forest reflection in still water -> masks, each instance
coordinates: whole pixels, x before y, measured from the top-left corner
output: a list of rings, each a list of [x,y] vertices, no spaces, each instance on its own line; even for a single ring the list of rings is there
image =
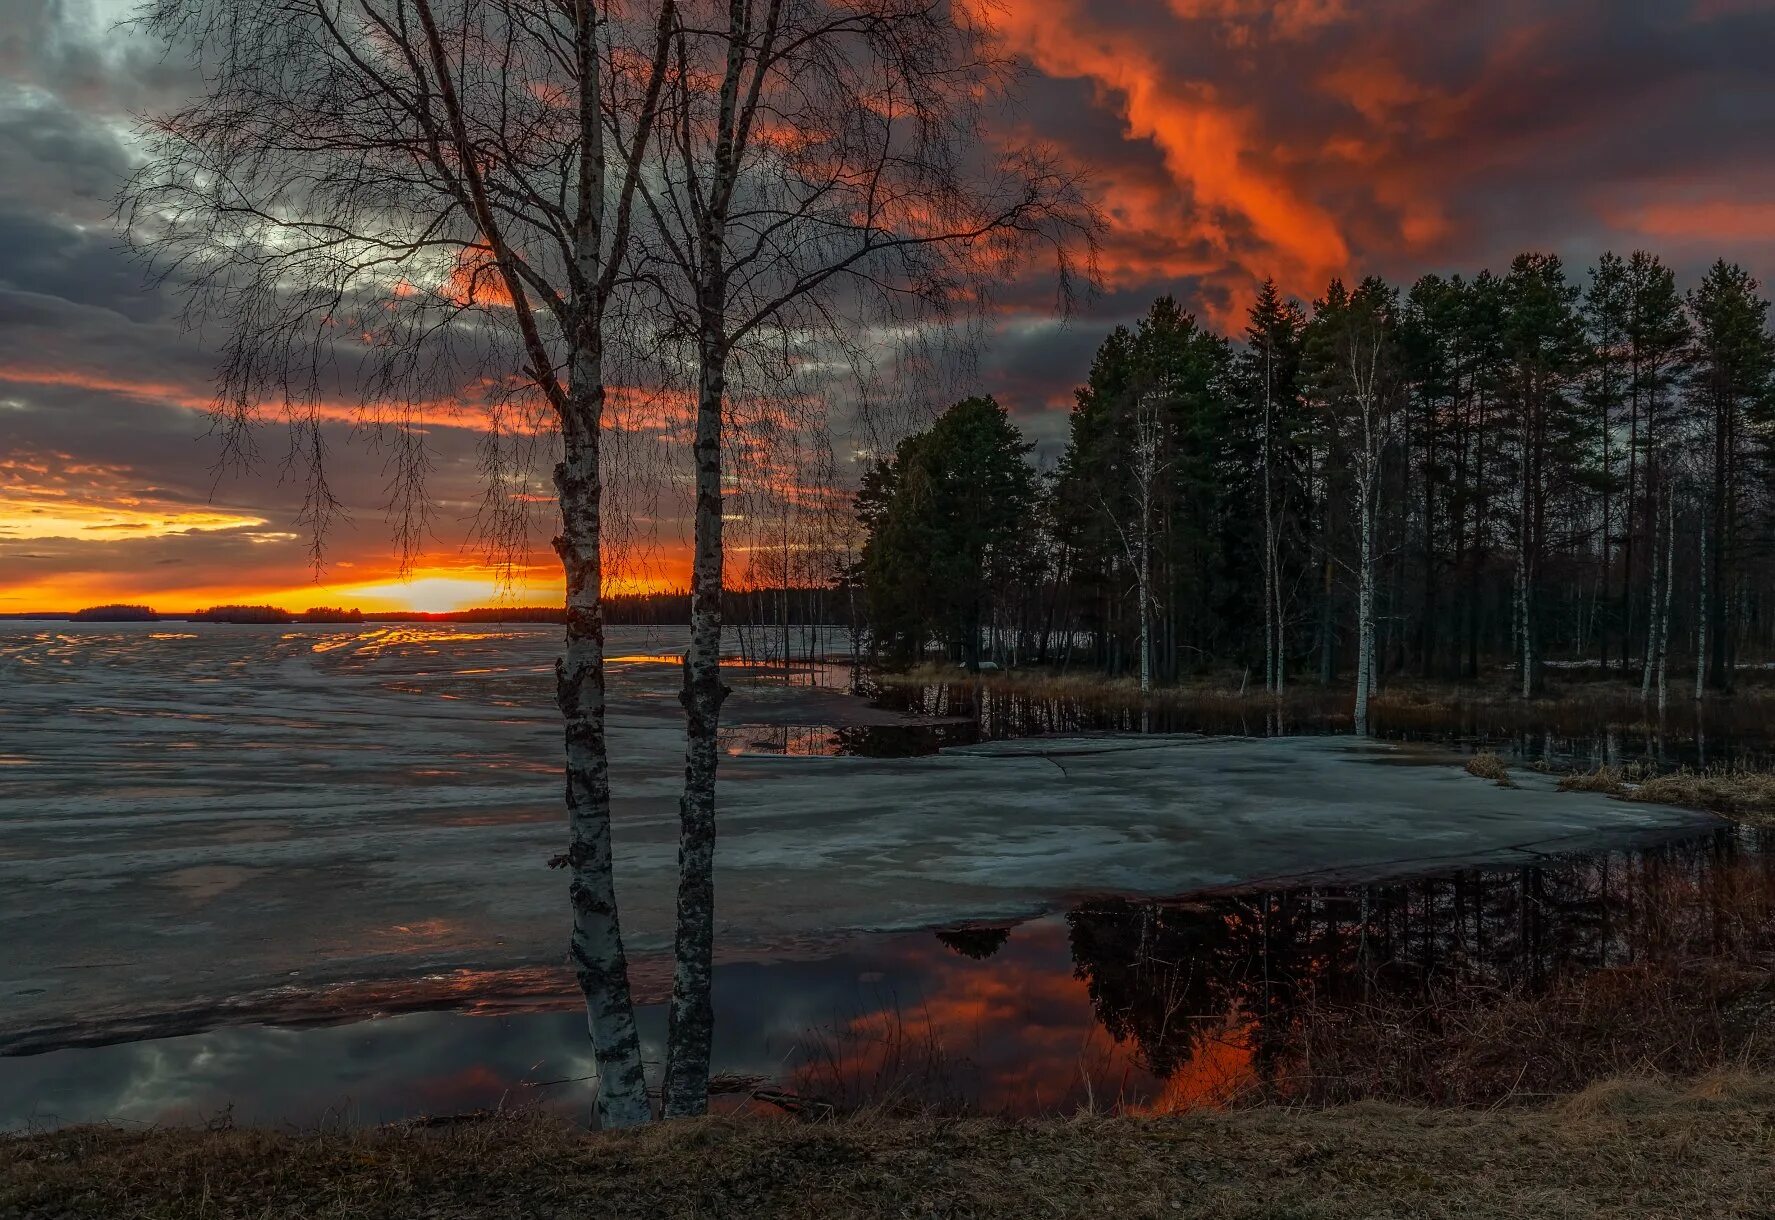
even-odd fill
[[[1639,1066],[1690,1070],[1769,1038],[1769,967],[1775,959],[1775,832],[1727,829],[1506,870],[1471,869],[1381,884],[1296,886],[1156,902],[1107,898],[1081,903],[1066,914],[1011,926],[872,937],[825,958],[731,963],[716,969],[717,1070],[766,1077],[835,1103],[1017,1113],[1069,1113],[1086,1106],[1148,1113],[1263,1096],[1317,1101],[1376,1095],[1460,1102],[1573,1088],[1589,1064],[1601,1073]],[[0,1127],[109,1118],[199,1122],[230,1106],[238,1121],[309,1124],[340,1114],[361,1123],[530,1102],[582,1111],[589,1105],[590,1053],[570,980],[556,993],[494,1016],[432,1011],[317,1028],[246,1027],[0,1059]],[[1613,979],[1583,1001],[1582,1020],[1536,1011],[1534,998]],[[1656,999],[1682,1035],[1667,1039],[1634,1005]],[[644,1036],[657,1048],[664,1030],[663,1005],[642,1010]],[[1689,986],[1698,965],[1725,990]],[[1472,1032],[1489,1021],[1491,1043],[1475,1046]]]
[[[1058,920],[1010,929],[969,929],[940,934],[939,940],[975,966],[927,969],[927,991],[916,1010],[877,1010],[836,1031],[839,1053],[803,1067],[809,1083],[862,1102],[898,1095],[956,1109],[1069,1110],[1087,1102],[1141,1111],[1225,1103],[1247,1096],[1327,1101],[1382,1095],[1409,1101],[1474,1101],[1498,1090],[1496,1079],[1441,1078],[1453,1065],[1402,1061],[1427,1052],[1497,1053],[1477,1042],[1479,1026],[1513,1019],[1543,1023],[1535,998],[1578,985],[1584,1005],[1620,984],[1649,1001],[1667,987],[1679,1007],[1701,978],[1733,1000],[1771,1000],[1768,971],[1775,958],[1775,833],[1728,827],[1709,834],[1505,870],[1472,869],[1372,886],[1300,886],[1160,903],[1107,899],[1082,904]],[[1720,1014],[1665,1012],[1689,1028],[1683,1040],[1662,1046],[1658,1031],[1618,1023],[1604,1030],[1560,1012],[1564,1027],[1493,1028],[1489,1035],[1520,1039],[1564,1033],[1597,1039],[1597,1045],[1525,1047],[1503,1089],[1528,1094],[1583,1084],[1572,1073],[1634,1068],[1703,1070],[1757,1029],[1708,1027]],[[1069,993],[1087,1003],[1095,1024],[1070,1045],[1020,1018]],[[970,1029],[984,1062],[956,1052],[955,1032]],[[1739,1014],[1768,1034],[1766,1009]],[[1005,1064],[1005,1042],[1018,1048]]]
[[[1482,690],[1422,692],[1408,686],[1383,690],[1371,707],[1371,731],[1375,738],[1494,749],[1524,763],[1545,763],[1558,769],[1637,764],[1652,770],[1716,766],[1775,767],[1775,706],[1766,687],[1748,687],[1740,697],[1699,703],[1679,697],[1662,713],[1619,686],[1576,685],[1556,699],[1531,702],[1486,697]],[[1113,692],[1113,699],[954,682],[917,685],[881,684],[868,690],[877,706],[937,721],[910,727],[893,738],[879,739],[866,730],[832,738],[834,753],[923,752],[980,741],[1084,733],[1191,733],[1263,737],[1346,734],[1351,730],[1351,695],[1344,689],[1299,688],[1279,705],[1261,696],[1203,690],[1161,691],[1150,708],[1127,706],[1128,692]]]

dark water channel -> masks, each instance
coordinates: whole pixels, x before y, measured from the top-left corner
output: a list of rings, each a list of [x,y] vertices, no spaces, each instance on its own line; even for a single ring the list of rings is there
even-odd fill
[[[1627,697],[1586,698],[1580,695],[1549,710],[1542,705],[1514,706],[1508,702],[1378,706],[1372,715],[1372,734],[1379,739],[1444,744],[1467,750],[1493,749],[1523,764],[1544,763],[1559,770],[1614,765],[1661,771],[1684,767],[1775,767],[1775,722],[1764,699],[1715,700],[1702,709],[1686,698],[1675,699],[1663,715]],[[1200,733],[1258,737],[1348,734],[1352,728],[1347,690],[1294,698],[1287,712],[1265,711],[1259,703],[1207,695],[1194,705],[1110,709],[1082,699],[1025,694],[958,683],[864,688],[876,706],[938,721],[904,728],[832,730],[815,734],[823,748],[803,752],[881,755],[922,753],[989,740],[1097,732]]]
[[[1502,870],[1462,870],[1386,883],[1205,894],[1163,903],[1104,898],[1031,923],[868,938],[822,959],[727,964],[716,969],[717,1070],[765,1077],[840,1103],[889,1099],[953,1109],[1065,1114],[1087,1104],[1139,1112],[1218,1104],[1287,1071],[1303,1019],[1383,1002],[1414,1003],[1450,985],[1529,995],[1599,970],[1709,957],[1764,968],[1775,958],[1775,833],[1725,828]],[[583,1114],[591,1104],[590,1057],[572,985],[563,976],[558,991],[497,1012],[428,1011],[322,1026],[245,1025],[176,1037],[0,1058],[0,1127],[12,1129],[96,1120],[150,1123],[228,1121],[306,1127],[332,1122],[365,1123],[502,1106],[545,1105]],[[649,1057],[658,1058],[665,1016],[657,1004],[641,1012]]]

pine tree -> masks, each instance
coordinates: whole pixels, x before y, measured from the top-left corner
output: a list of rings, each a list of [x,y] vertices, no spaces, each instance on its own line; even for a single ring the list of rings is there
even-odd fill
[[[1288,592],[1298,572],[1297,542],[1306,513],[1303,407],[1300,386],[1305,316],[1298,305],[1282,297],[1273,279],[1266,279],[1248,313],[1244,350],[1238,361],[1239,394],[1245,419],[1258,421],[1258,493],[1262,508],[1261,566],[1263,571],[1264,672],[1266,692],[1284,692],[1290,647],[1288,616],[1291,601]]]
[[[1545,566],[1549,557],[1551,519],[1582,486],[1597,438],[1595,426],[1572,393],[1584,363],[1584,334],[1577,310],[1578,288],[1569,283],[1557,255],[1519,254],[1504,281],[1504,394],[1514,441],[1517,482],[1517,533],[1516,626],[1523,698],[1539,693],[1543,678],[1542,650]]]
[[[1775,348],[1767,330],[1769,302],[1758,295],[1759,285],[1742,267],[1717,261],[1687,300],[1695,325],[1690,401],[1711,455],[1707,467],[1711,545],[1708,579],[1713,598],[1704,609],[1711,652],[1705,660],[1710,687],[1729,691],[1735,662],[1736,625],[1732,620],[1738,607],[1730,604],[1736,587],[1752,502],[1750,483],[1754,474],[1766,474],[1768,451],[1755,439],[1766,434],[1771,415],[1771,376],[1775,369]]]
[[[875,629],[902,657],[916,657],[933,635],[947,644],[971,671],[980,668],[982,636],[991,623],[995,595],[1003,592],[1020,568],[1036,513],[1036,477],[1026,458],[1031,449],[995,399],[975,396],[952,405],[927,431],[902,441],[890,466],[876,469],[867,500],[859,503],[859,516],[874,523],[862,560]]]

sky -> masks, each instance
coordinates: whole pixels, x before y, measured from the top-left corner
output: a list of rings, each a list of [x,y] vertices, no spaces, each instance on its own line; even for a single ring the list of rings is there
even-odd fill
[[[1039,292],[997,315],[977,377],[1050,458],[1065,434],[1066,412],[1103,334],[1166,293],[1229,334],[1264,276],[1309,302],[1333,275],[1393,278],[1503,267],[1521,249],[1555,250],[1580,272],[1604,249],[1654,249],[1689,283],[1717,256],[1742,263],[1766,283],[1775,268],[1775,0],[1021,0],[1000,0],[999,37],[1030,69],[1000,138],[1040,140],[1089,173],[1109,223],[1101,251],[1102,291],[1062,321]],[[515,586],[502,586],[470,539],[480,495],[473,424],[433,426],[430,535],[414,570],[403,580],[386,511],[390,459],[343,422],[335,426],[333,486],[350,518],[331,533],[318,574],[298,519],[303,489],[281,469],[274,434],[253,470],[224,469],[206,417],[218,336],[185,329],[172,291],[152,285],[121,248],[108,215],[137,155],[131,116],[174,106],[194,89],[189,69],[120,21],[131,0],[0,0],[0,614],[129,600],[174,613],[224,601],[432,610],[560,596],[544,529]],[[664,502],[647,511],[651,544],[611,577],[615,589],[681,586],[687,566],[681,511]]]

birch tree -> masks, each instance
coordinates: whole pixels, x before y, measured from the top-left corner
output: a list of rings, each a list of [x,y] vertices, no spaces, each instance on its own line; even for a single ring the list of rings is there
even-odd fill
[[[1661,507],[1664,501],[1661,496],[1658,501],[1659,510],[1653,513],[1650,520],[1651,569],[1649,579],[1649,594],[1645,649],[1643,653],[1640,697],[1643,704],[1650,700],[1653,683],[1660,661],[1661,619],[1661,605],[1668,600],[1665,591],[1669,580],[1667,549],[1660,545],[1665,516]],[[1659,470],[1654,466],[1649,466],[1647,474],[1648,484],[1655,494],[1658,490]]]
[[[1160,477],[1169,464],[1162,459],[1165,437],[1162,391],[1147,390],[1136,397],[1127,460],[1128,493],[1136,514],[1131,528],[1123,525],[1119,511],[1100,496],[1099,509],[1119,537],[1126,560],[1134,574],[1137,611],[1137,648],[1139,689],[1143,696],[1151,692],[1153,672],[1152,627],[1157,601],[1153,588],[1153,549],[1154,515]]]
[[[1376,538],[1381,465],[1389,438],[1388,408],[1381,382],[1384,338],[1377,323],[1369,323],[1352,340],[1348,352],[1350,382],[1358,426],[1354,459],[1354,478],[1358,540],[1358,590],[1357,613],[1358,651],[1354,717],[1357,734],[1366,735],[1368,731],[1368,707],[1375,680],[1375,590]]]
[[[1355,536],[1357,670],[1353,714],[1356,733],[1367,735],[1369,704],[1375,684],[1375,606],[1383,466],[1389,456],[1397,431],[1397,382],[1394,346],[1395,293],[1381,281],[1369,278],[1351,294],[1336,280],[1315,307],[1309,340],[1322,383],[1318,392],[1330,416],[1331,434],[1342,456]]]
[[[530,481],[525,456],[552,445],[567,623],[554,685],[564,730],[572,962],[584,997],[599,1074],[598,1119],[614,1127],[650,1117],[613,879],[600,577],[612,507],[605,502],[606,361],[622,323],[637,186],[663,93],[675,4],[612,6],[582,0],[152,0],[140,14],[144,28],[194,58],[204,95],[145,126],[148,161],[127,190],[121,211],[128,237],[188,299],[188,319],[223,332],[215,418],[228,455],[250,461],[259,423],[281,414],[291,433],[291,461],[308,478],[304,517],[317,557],[339,505],[327,482],[328,417],[345,394],[392,452],[396,528],[406,562],[425,536],[426,435],[439,401],[482,403],[491,539],[514,543]]]
[[[725,691],[720,678],[724,437],[734,401],[814,379],[827,368],[867,371],[883,343],[929,345],[941,326],[978,307],[1037,250],[1052,255],[1063,302],[1070,293],[1077,250],[1090,247],[1097,223],[1073,173],[1036,148],[990,154],[980,137],[985,105],[1009,84],[1013,66],[993,51],[989,30],[966,8],[911,0],[694,0],[680,4],[671,31],[671,75],[658,170],[644,182],[654,256],[648,278],[675,349],[695,371],[692,621],[681,700],[686,713],[686,780],[680,807],[678,926],[664,1098],[668,1116],[705,1110],[712,1018],[709,983],[712,950],[717,726]]]

